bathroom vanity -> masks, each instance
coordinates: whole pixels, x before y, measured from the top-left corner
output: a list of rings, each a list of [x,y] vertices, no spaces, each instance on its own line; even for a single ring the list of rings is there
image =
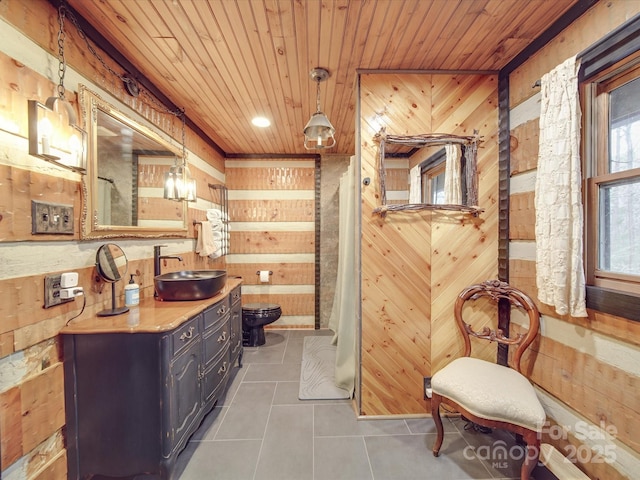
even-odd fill
[[[221,292],[206,300],[176,302],[161,302],[148,297],[126,314],[110,317],[89,318],[66,326],[62,331],[64,354],[68,479],[83,479],[95,476],[134,477],[145,475],[163,479],[171,479],[176,458],[204,417],[225,393],[232,368],[242,362],[242,320],[240,279],[230,278]]]

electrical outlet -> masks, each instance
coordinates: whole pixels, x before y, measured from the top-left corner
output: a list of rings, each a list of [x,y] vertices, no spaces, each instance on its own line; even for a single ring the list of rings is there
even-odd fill
[[[64,299],[60,297],[61,285],[61,274],[54,274],[45,276],[44,301],[44,308],[48,308],[75,300],[72,298]]]

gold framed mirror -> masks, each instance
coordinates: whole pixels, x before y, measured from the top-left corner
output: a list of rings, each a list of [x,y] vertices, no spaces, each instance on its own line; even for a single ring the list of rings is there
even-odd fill
[[[83,239],[126,237],[187,237],[187,208],[186,203],[163,199],[163,185],[165,174],[175,162],[176,157],[181,158],[183,152],[151,129],[133,120],[101,98],[98,94],[80,85],[80,100],[85,128],[87,132],[87,169],[83,181],[81,225],[81,235]]]

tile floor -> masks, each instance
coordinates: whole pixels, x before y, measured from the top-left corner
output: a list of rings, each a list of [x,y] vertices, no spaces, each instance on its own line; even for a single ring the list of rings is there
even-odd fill
[[[226,396],[205,419],[178,458],[176,477],[182,480],[384,480],[403,480],[514,479],[519,478],[520,461],[505,462],[479,459],[490,456],[494,445],[505,445],[515,453],[521,452],[509,435],[503,432],[485,434],[464,430],[465,422],[458,418],[445,420],[445,437],[440,457],[435,458],[431,452],[436,430],[431,419],[357,420],[350,401],[302,401],[297,398],[304,336],[330,334],[330,331],[267,330],[265,346],[244,349],[243,368],[235,370]],[[535,480],[547,480],[555,478],[543,469],[535,469]]]

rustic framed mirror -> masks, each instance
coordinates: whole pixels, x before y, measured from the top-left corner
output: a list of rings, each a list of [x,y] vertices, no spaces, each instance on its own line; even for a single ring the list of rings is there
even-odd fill
[[[164,199],[163,183],[165,174],[178,158],[182,158],[182,150],[163,138],[153,130],[133,120],[85,87],[80,85],[80,101],[88,139],[86,174],[83,178],[83,208],[81,218],[81,234],[84,239],[123,237],[185,237],[187,233],[187,203]]]
[[[379,145],[378,171],[381,205],[372,212],[385,216],[388,211],[431,210],[449,210],[467,212],[477,215],[483,210],[478,207],[477,174],[477,149],[481,138],[476,131],[470,136],[437,133],[417,135],[389,135],[383,129],[373,138]]]

